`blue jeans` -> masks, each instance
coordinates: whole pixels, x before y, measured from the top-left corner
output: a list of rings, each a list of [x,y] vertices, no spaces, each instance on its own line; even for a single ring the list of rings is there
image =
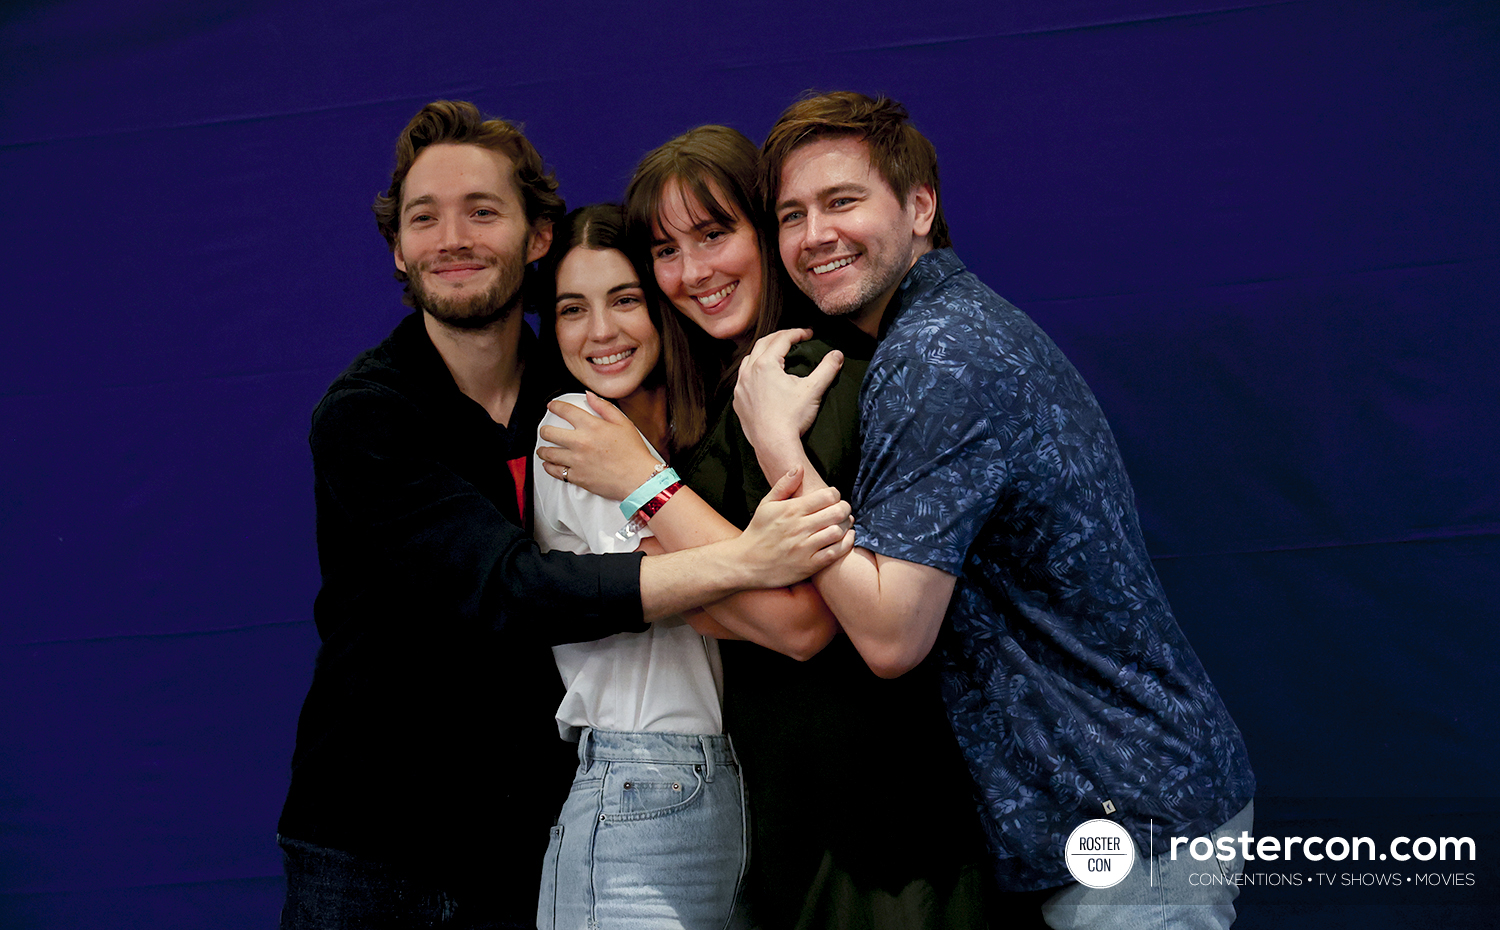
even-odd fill
[[[1108,889],[1092,889],[1077,883],[1064,887],[1041,906],[1047,925],[1055,930],[1157,930],[1164,928],[1201,928],[1205,930],[1228,930],[1237,915],[1233,905],[1240,888],[1232,879],[1242,873],[1245,861],[1239,852],[1228,862],[1215,857],[1204,862],[1193,858],[1183,845],[1174,862],[1169,851],[1148,859],[1137,846],[1137,863],[1125,880]],[[1253,828],[1253,801],[1231,819],[1207,835],[1214,844],[1221,836],[1237,837]]]
[[[343,927],[364,930],[496,930],[527,927],[492,913],[481,913],[465,906],[448,891],[387,865],[345,852],[279,836],[288,887],[279,923],[281,930],[336,930]]]
[[[579,744],[579,768],[552,835],[544,865],[537,920],[540,930],[602,928],[610,930],[720,930],[730,924],[746,863],[745,803],[739,768],[727,736],[656,733],[626,733],[584,729]]]

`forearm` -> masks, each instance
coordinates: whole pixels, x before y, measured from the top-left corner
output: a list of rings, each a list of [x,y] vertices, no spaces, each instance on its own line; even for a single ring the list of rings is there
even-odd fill
[[[905,673],[921,662],[932,649],[952,595],[956,577],[936,569],[878,555],[858,547],[848,555],[813,578],[815,586],[866,663],[879,677],[892,678]]]
[[[703,607],[708,616],[733,638],[745,639],[800,660],[810,658],[830,642],[838,630],[833,616],[811,584],[802,583],[791,587],[746,590]],[[741,532],[691,490],[684,487],[651,519],[650,526],[656,540],[668,551],[679,551],[737,538]]]
[[[759,445],[754,446],[757,462],[768,482],[798,466],[803,470],[801,493],[806,493],[830,486],[812,464],[799,437],[790,436],[774,441],[764,441]]]
[[[756,581],[747,570],[737,539],[705,545],[684,551],[644,557],[641,562],[640,581],[642,612],[647,621],[656,621],[719,600],[752,587]]]
[[[689,626],[701,635],[718,640],[743,640],[744,638],[725,627],[716,621],[707,612],[700,608],[686,612],[682,616]]]
[[[520,619],[533,634],[551,644],[592,641],[621,632],[634,632],[646,629],[638,605],[639,556],[633,554],[577,555],[566,552],[540,553],[534,543],[516,547],[512,557],[503,559],[478,585],[483,592],[481,604],[484,615],[505,618],[508,627]]]
[[[434,455],[429,420],[417,406],[372,391],[350,390],[326,398],[317,411],[310,440],[325,573],[339,589],[390,604],[419,605],[435,633],[448,624],[481,624],[496,630],[560,642],[594,639],[643,627],[639,607],[637,556],[579,557],[564,553],[543,553],[500,505],[509,494],[492,500],[444,459]]]
[[[737,640],[744,639],[721,625],[702,609],[698,608],[685,611],[680,615],[698,634],[711,638]],[[647,555],[661,555],[666,551],[655,536],[648,536],[641,539],[637,550]]]
[[[712,624],[693,624],[698,631],[718,638],[747,639],[802,661],[816,654],[832,639],[836,630],[833,618],[809,583],[786,588],[750,590],[748,584],[729,575],[738,559],[733,556],[722,558],[714,551],[724,542],[685,551],[644,558],[641,567],[642,610],[647,620],[656,620],[677,614],[691,614],[694,607],[700,605]],[[821,610],[822,622],[792,626],[785,617],[811,617]]]

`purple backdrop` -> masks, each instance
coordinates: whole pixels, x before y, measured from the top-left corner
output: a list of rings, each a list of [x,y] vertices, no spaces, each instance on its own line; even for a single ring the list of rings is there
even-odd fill
[[[575,204],[618,198],[636,158],[673,134],[702,122],[728,122],[757,139],[801,90],[854,88],[901,98],[937,146],[958,254],[1053,334],[1101,396],[1132,470],[1149,541],[1180,617],[1245,732],[1262,785],[1262,823],[1356,799],[1409,813],[1492,810],[1500,509],[1496,291],[1500,284],[1500,7],[1491,2],[1192,2],[1188,0],[1058,0],[1045,4],[778,3],[707,8],[599,3],[402,5],[346,0],[181,4],[153,0],[11,2],[0,15],[0,169],[12,208],[4,227],[12,353],[0,372],[4,495],[0,502],[0,927],[267,927],[274,921],[282,884],[274,835],[295,725],[317,644],[309,613],[317,579],[306,432],[310,410],[333,375],[404,313],[368,205],[388,177],[394,135],[427,100],[455,96],[524,123]],[[1454,897],[1414,898],[1411,911],[1246,891],[1242,927],[1481,926],[1492,910]]]

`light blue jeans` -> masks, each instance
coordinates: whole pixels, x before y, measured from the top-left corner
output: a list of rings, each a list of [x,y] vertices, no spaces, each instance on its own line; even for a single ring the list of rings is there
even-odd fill
[[[1044,902],[1042,912],[1047,925],[1055,930],[1179,930],[1228,930],[1237,915],[1233,904],[1241,887],[1233,881],[1244,869],[1244,859],[1238,851],[1232,860],[1210,859],[1204,862],[1193,858],[1184,845],[1174,862],[1169,851],[1149,859],[1138,846],[1136,865],[1121,883],[1106,889],[1092,889],[1074,882]],[[1253,801],[1231,819],[1207,835],[1214,844],[1221,836],[1238,837],[1242,831],[1253,831]]]
[[[579,744],[579,768],[552,835],[543,869],[537,923],[541,930],[720,930],[730,925],[747,860],[746,809],[739,767],[727,736],[615,732],[584,729]]]

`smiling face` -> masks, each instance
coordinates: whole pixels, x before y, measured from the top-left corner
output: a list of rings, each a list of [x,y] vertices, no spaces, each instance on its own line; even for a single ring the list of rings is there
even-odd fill
[[[726,225],[715,220],[694,195],[673,178],[662,190],[662,208],[653,231],[651,250],[654,273],[660,289],[673,306],[714,339],[738,341],[751,337],[760,311],[763,286],[762,260],[756,230],[714,184],[713,197],[728,207],[734,223]]]
[[[497,151],[471,144],[434,144],[420,151],[402,185],[398,233],[393,253],[396,266],[409,275],[415,304],[437,320],[461,328],[481,328],[507,316],[515,307],[526,264],[544,255],[550,239],[550,227],[535,231],[527,221],[520,193],[514,183],[511,159]]]
[[[661,352],[660,336],[650,314],[641,282],[625,255],[616,249],[592,249],[580,247],[572,249],[557,266],[554,333],[566,367],[584,386],[603,397],[618,401],[637,392],[648,375],[656,368]]]
[[[882,314],[907,270],[931,247],[927,237],[931,229],[935,200],[929,187],[920,184],[909,193],[904,206],[871,162],[866,142],[851,135],[820,138],[795,149],[783,163],[776,212],[779,252],[791,278],[826,315],[849,315],[854,323],[871,335],[877,334]]]

